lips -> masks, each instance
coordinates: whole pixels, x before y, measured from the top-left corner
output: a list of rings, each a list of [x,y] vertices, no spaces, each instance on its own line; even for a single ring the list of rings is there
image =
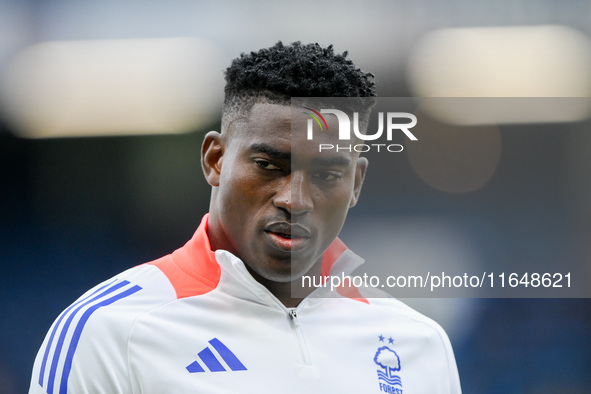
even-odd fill
[[[302,225],[280,221],[282,222],[275,222],[265,227],[264,231],[268,236],[269,241],[273,247],[283,251],[296,251],[305,248],[311,237],[311,231]]]

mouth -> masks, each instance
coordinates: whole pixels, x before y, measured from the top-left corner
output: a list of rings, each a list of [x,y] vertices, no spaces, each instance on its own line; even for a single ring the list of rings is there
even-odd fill
[[[289,252],[301,250],[305,248],[311,238],[311,232],[305,227],[301,225],[285,222],[276,222],[267,226],[264,230],[268,237],[270,244],[277,249]]]

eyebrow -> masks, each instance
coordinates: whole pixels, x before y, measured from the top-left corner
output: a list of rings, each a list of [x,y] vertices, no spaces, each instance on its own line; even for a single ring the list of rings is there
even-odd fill
[[[291,152],[287,152],[274,148],[267,144],[263,143],[253,143],[249,149],[253,152],[265,154],[274,159],[290,161],[292,156]],[[315,166],[329,167],[333,166],[338,167],[348,167],[352,162],[351,158],[344,156],[334,156],[332,157],[317,157],[312,160]]]
[[[291,153],[279,150],[274,148],[269,145],[262,143],[255,143],[250,146],[250,150],[254,152],[261,153],[265,154],[272,158],[282,160],[291,160]]]
[[[336,156],[334,157],[318,157],[313,160],[314,164],[318,166],[324,166],[331,167],[329,166],[344,167],[348,167],[351,163],[351,158],[344,156]]]

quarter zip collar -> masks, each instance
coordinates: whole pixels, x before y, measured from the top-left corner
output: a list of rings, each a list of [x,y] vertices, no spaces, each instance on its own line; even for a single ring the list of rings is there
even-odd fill
[[[246,299],[271,306],[278,306],[287,313],[290,310],[298,310],[311,299],[320,298],[330,292],[330,288],[322,287],[316,289],[302,301],[298,307],[294,308],[287,308],[265,287],[253,278],[241,259],[227,251],[223,250],[216,250],[215,256],[222,269],[220,284],[225,292],[242,299]],[[341,273],[347,275],[361,265],[365,261],[360,257],[347,249],[339,255],[335,261],[330,261],[330,268],[329,275],[341,275]],[[341,240],[336,239],[340,244],[344,245]],[[349,294],[340,294],[346,296]]]
[[[208,219],[210,215],[206,214],[191,240],[182,247],[171,254],[149,264],[155,265],[168,277],[176,292],[178,298],[182,298],[205,294],[222,285],[226,291],[240,298],[255,300],[269,305],[278,303],[284,308],[283,304],[267,289],[252,277],[241,260],[228,251],[222,250],[212,251],[207,232]],[[323,255],[321,272],[322,276],[348,274],[363,263],[363,259],[351,252],[340,239],[336,238]],[[339,290],[340,294],[350,298],[361,298],[356,289],[348,289],[344,292]],[[324,292],[330,289],[320,288],[313,291],[313,297],[319,297]]]

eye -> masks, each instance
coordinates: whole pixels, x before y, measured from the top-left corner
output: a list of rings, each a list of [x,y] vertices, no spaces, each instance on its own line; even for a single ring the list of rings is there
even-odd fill
[[[314,173],[313,177],[320,180],[328,182],[333,181],[340,179],[343,175],[339,172],[331,171],[318,171]]]
[[[273,170],[271,171],[281,170],[281,167],[267,160],[260,159],[256,159],[258,160],[255,160],[256,165],[266,170]]]

